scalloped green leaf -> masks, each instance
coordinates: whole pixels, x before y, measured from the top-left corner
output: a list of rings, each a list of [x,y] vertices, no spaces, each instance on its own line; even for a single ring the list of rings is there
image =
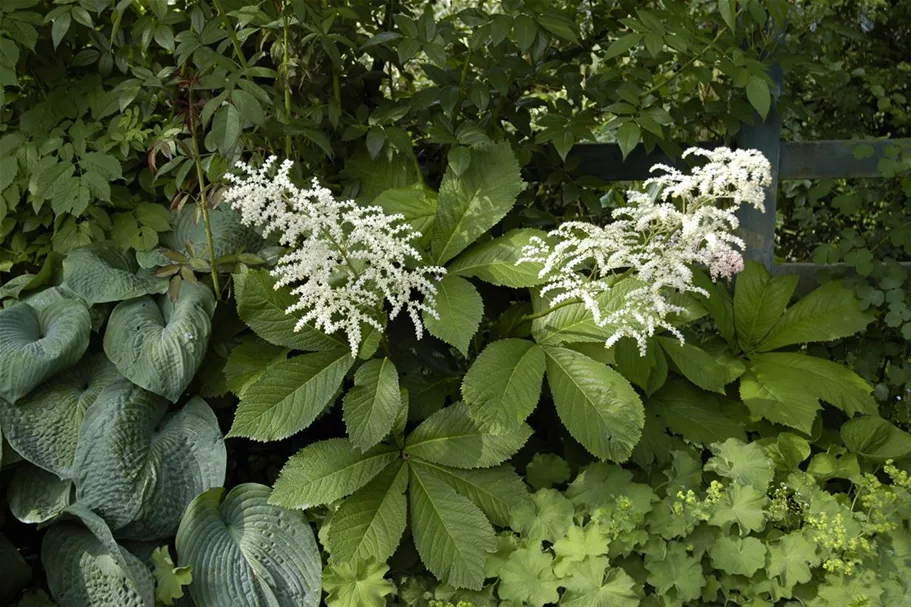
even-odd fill
[[[52,376],[76,363],[83,355],[88,347],[91,330],[91,319],[88,310],[80,301],[61,299],[39,310],[27,303],[22,303],[0,310],[0,399],[15,403]]]
[[[269,504],[270,488],[261,485],[248,483],[239,485],[226,494],[224,488],[214,488],[197,496],[187,508],[177,533],[176,543],[179,565],[192,567],[193,581],[188,591],[198,607],[261,607],[265,605],[276,607],[317,607],[320,601],[321,573],[320,551],[304,514]]]
[[[106,387],[124,378],[103,354],[99,353],[84,358],[75,366],[42,385],[14,405],[0,403],[0,419],[3,423],[7,441],[24,459],[62,478],[70,478],[80,429],[86,410],[91,406]]]
[[[70,289],[90,305],[101,303],[126,300],[144,295],[166,293],[169,280],[156,277],[152,271],[141,270],[132,252],[122,250],[109,242],[100,242],[71,251],[63,261],[63,285]]]
[[[104,338],[104,348],[107,355],[121,373],[132,382],[173,402],[179,399],[202,363],[212,329],[211,320],[215,305],[214,296],[209,288],[199,283],[186,283],[182,285],[178,299],[175,303],[167,296],[160,296],[156,302],[150,295],[122,302],[116,306],[110,316]]]
[[[172,535],[177,528],[183,510],[198,493],[223,484],[226,467],[226,451],[215,415],[203,399],[194,398],[178,411],[169,414],[167,404],[163,399],[127,382],[120,382],[105,389],[85,415],[76,452],[73,477],[78,501],[102,516],[119,536],[128,539],[160,539]]]

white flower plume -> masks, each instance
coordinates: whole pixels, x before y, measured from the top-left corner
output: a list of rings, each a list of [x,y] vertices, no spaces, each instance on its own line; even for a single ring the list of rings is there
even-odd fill
[[[713,280],[731,277],[743,268],[743,240],[734,235],[740,224],[734,212],[744,203],[763,211],[764,188],[771,184],[771,167],[766,158],[756,150],[705,149],[691,148],[683,154],[705,156],[708,162],[686,174],[666,165],[654,165],[651,170],[663,173],[646,181],[641,191],[627,191],[628,205],[612,212],[614,221],[603,227],[584,222],[567,222],[550,232],[547,239],[536,238],[524,248],[519,262],[544,263],[539,277],[548,280],[541,290],[553,306],[566,302],[581,301],[590,312],[598,326],[610,326],[615,330],[605,344],[609,347],[625,335],[634,338],[644,356],[648,340],[659,329],[668,330],[682,341],[683,335],[670,324],[670,315],[685,311],[671,300],[674,293],[707,293],[693,283],[692,264],[707,266]],[[601,301],[619,281],[626,278],[636,280],[634,288],[622,290],[623,304],[604,311]]]
[[[291,285],[299,301],[285,311],[289,314],[303,312],[295,327],[296,332],[309,323],[329,334],[340,330],[346,333],[352,352],[356,353],[361,342],[363,324],[383,331],[379,318],[386,301],[390,306],[389,315],[392,319],[404,309],[413,321],[418,338],[423,334],[421,311],[437,318],[434,282],[446,272],[442,267],[421,265],[422,256],[410,243],[421,236],[399,214],[387,215],[379,206],[361,206],[350,200],[339,201],[314,178],[311,189],[298,189],[287,176],[293,163],[286,159],[275,172],[273,155],[258,169],[238,162],[244,176],[229,176],[233,184],[224,197],[239,213],[245,225],[261,227],[264,237],[274,232],[280,233],[280,243],[294,250],[281,257],[272,275],[278,278],[275,289]]]

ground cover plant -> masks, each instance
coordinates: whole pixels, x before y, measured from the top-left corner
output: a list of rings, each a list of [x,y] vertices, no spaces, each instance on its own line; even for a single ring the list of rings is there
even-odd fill
[[[682,2],[323,2],[224,0],[9,0],[0,7],[0,578],[0,603],[23,606],[435,606],[906,605],[911,583],[908,391],[907,237],[908,154],[899,140],[879,166],[886,178],[874,184],[839,181],[781,183],[778,254],[789,260],[846,261],[809,287],[749,260],[737,218],[744,209],[762,210],[773,167],[760,152],[736,147],[738,131],[768,117],[774,100],[786,137],[907,137],[909,16],[903,4],[877,0],[787,3],[777,0]],[[622,155],[661,147],[675,160],[642,183],[605,184],[579,171],[575,143],[616,141]],[[768,75],[773,63],[785,70],[785,87]]]

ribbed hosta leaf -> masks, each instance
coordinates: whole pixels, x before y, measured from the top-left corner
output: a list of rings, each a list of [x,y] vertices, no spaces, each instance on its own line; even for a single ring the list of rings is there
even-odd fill
[[[235,414],[235,419],[228,437],[245,437],[263,441],[283,440],[310,425],[317,416],[332,401],[353,361],[348,349],[303,355],[275,364],[261,375],[258,380],[247,387]]]
[[[241,252],[254,252],[264,245],[263,239],[253,230],[243,225],[237,213],[228,205],[221,205],[209,211],[209,222],[212,233],[216,259],[225,255]],[[185,252],[187,241],[191,244],[197,256],[208,260],[210,257],[204,223],[196,206],[186,205],[173,219],[173,230],[160,234],[160,241],[162,245],[176,251]]]
[[[565,348],[547,347],[547,377],[557,412],[566,427],[576,440],[597,457],[620,462],[627,460],[641,437],[644,422],[644,409],[639,397],[626,379],[608,366],[597,362],[578,352]]]
[[[58,514],[69,505],[72,483],[68,480],[62,480],[55,475],[49,472],[28,464],[20,464],[16,469],[12,479],[7,489],[7,499],[11,514],[22,522],[33,524],[45,522]]]
[[[51,594],[60,607],[154,607],[154,580],[151,573],[139,559],[115,543],[108,529],[102,521],[84,509],[79,509],[78,516],[89,528],[85,528],[68,523],[59,523],[52,526],[44,537],[41,554]]]
[[[61,299],[39,310],[26,303],[21,303],[0,311],[0,399],[14,403],[52,376],[77,362],[88,348],[92,323],[88,310],[80,301]]]
[[[494,531],[482,512],[467,498],[455,492],[449,485],[415,466],[411,468],[410,492],[411,526],[416,547],[426,567],[436,576],[448,584],[457,588],[481,589],[484,579],[484,571],[487,553],[494,551],[496,544]]]
[[[488,430],[484,430],[469,416],[467,407],[461,402],[434,413],[411,433],[406,440],[406,450],[410,456],[418,457],[441,465],[459,468],[478,468],[498,465],[516,453],[525,443],[533,432],[527,424],[522,423],[501,434],[496,434]]]
[[[132,382],[173,402],[177,401],[191,381],[203,360],[211,330],[211,320],[215,305],[213,293],[202,284],[186,283],[181,288],[177,302],[173,303],[168,296],[160,296],[157,300],[147,296],[122,302],[115,307],[110,317],[104,340],[105,352],[120,372]]]
[[[398,462],[383,470],[377,477],[346,500],[332,516],[326,543],[334,561],[363,560],[374,558],[381,562],[389,558],[398,546],[406,525],[406,502],[405,491],[408,485],[408,467]]]
[[[480,508],[490,521],[500,526],[508,526],[510,513],[512,509],[530,501],[528,489],[521,479],[510,466],[506,465],[486,469],[466,470],[446,467],[415,459],[412,463],[412,468],[416,468],[443,481]]]
[[[198,493],[224,483],[226,452],[214,413],[202,399],[194,398],[175,414],[167,415],[167,402],[125,381],[108,387],[87,412],[81,429],[74,467],[77,500],[102,516],[120,537],[131,539],[157,539],[173,535],[184,508]]]
[[[397,413],[401,407],[398,373],[393,362],[387,358],[369,360],[358,369],[354,377],[354,387],[348,391],[343,400],[343,415],[350,440],[355,447],[364,451],[374,446],[388,434],[391,429]]]
[[[4,426],[8,442],[28,461],[63,478],[69,478],[72,473],[72,466],[81,424],[86,410],[92,405],[103,390],[122,377],[113,364],[101,353],[85,358],[69,370],[53,378],[13,405],[0,403],[0,419]]]
[[[271,503],[289,508],[305,509],[334,501],[352,493],[365,485],[400,456],[394,447],[380,446],[363,454],[356,450],[347,439],[330,439],[309,445],[290,458],[283,468],[274,485],[274,491],[270,499]]]
[[[270,488],[256,484],[241,484],[226,494],[223,488],[214,488],[196,497],[188,507],[178,530],[176,541],[179,565],[192,567],[193,581],[188,591],[197,607],[316,607],[320,601],[321,571],[320,553],[306,518],[300,513],[268,504]]]
[[[123,251],[110,242],[100,242],[71,251],[63,262],[64,285],[73,291],[90,305],[99,303],[125,300],[149,294],[164,293],[169,285],[167,279],[156,278],[151,270],[141,270],[132,252]]]

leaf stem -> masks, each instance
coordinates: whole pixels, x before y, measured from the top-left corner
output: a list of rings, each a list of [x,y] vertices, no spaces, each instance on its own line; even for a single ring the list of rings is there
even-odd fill
[[[289,64],[289,25],[287,13],[287,3],[285,3],[283,13],[283,53],[282,68],[284,83],[284,100],[286,117],[289,127],[291,120],[291,106]],[[290,133],[286,133],[285,138],[285,154],[287,158],[291,158],[292,154],[292,145]]]
[[[243,69],[246,70],[248,66],[246,58],[241,48],[239,39],[238,39],[235,31],[229,20],[227,15],[224,10],[220,0],[212,0],[227,32],[229,36],[238,59]]]
[[[540,312],[524,315],[521,320],[523,322],[544,317],[555,311],[567,306],[580,303],[580,301],[575,299],[569,299]]]
[[[214,241],[210,223],[205,181],[205,173],[201,163],[200,153],[197,139],[196,124],[193,107],[192,88],[189,92],[189,103],[190,109],[188,114],[193,144],[194,160],[200,192],[199,204],[201,208],[209,252],[210,262],[210,271],[216,300],[221,300],[220,284],[215,256]]]

